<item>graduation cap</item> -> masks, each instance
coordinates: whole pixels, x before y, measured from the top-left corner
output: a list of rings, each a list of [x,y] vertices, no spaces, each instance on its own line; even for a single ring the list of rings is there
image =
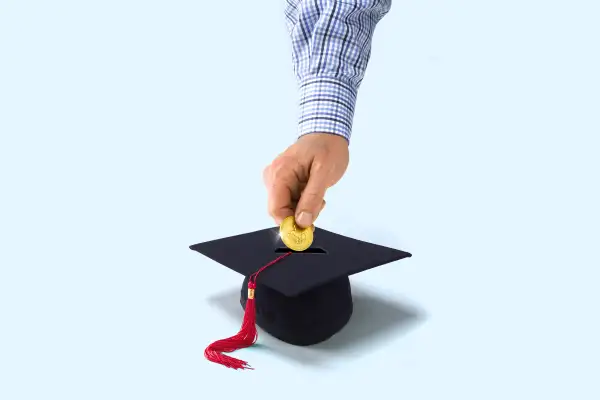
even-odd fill
[[[256,326],[280,340],[292,345],[307,346],[325,341],[340,331],[350,320],[353,310],[353,304],[349,276],[411,256],[410,253],[343,236],[320,228],[315,228],[314,240],[310,248],[302,252],[294,252],[282,244],[277,227],[191,245],[191,249],[244,276],[240,297],[240,304],[245,310],[242,326],[237,335],[213,343],[206,348],[205,357],[209,360],[236,369],[252,369],[247,363],[224,354],[253,345],[258,337]]]

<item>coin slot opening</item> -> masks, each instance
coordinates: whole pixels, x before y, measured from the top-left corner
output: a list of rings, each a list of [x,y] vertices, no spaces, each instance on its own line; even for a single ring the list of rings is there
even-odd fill
[[[275,253],[287,253],[291,252],[294,253],[315,254],[327,254],[327,252],[325,249],[317,247],[313,248],[310,248],[303,251],[295,251],[290,249],[286,247],[280,247],[275,249]]]

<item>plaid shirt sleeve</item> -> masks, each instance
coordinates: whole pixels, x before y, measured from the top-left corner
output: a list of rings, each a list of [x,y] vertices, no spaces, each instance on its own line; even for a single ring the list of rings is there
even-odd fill
[[[292,40],[294,72],[299,84],[299,111],[298,136],[318,132],[336,134],[350,140],[358,89],[364,76],[370,56],[372,39],[376,24],[386,15],[391,6],[391,0],[286,0],[287,4],[285,8],[286,24]]]

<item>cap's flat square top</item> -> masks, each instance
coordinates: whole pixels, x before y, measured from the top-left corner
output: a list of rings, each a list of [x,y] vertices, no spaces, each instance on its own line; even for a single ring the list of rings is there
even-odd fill
[[[314,234],[314,240],[311,248],[306,251],[292,254],[261,272],[259,282],[288,296],[292,297],[338,278],[351,275],[393,262],[411,256],[411,254],[403,251],[370,243],[347,237],[316,227]],[[271,228],[192,245],[190,248],[245,276],[249,276],[263,266],[289,250],[284,246],[279,237],[279,228]]]

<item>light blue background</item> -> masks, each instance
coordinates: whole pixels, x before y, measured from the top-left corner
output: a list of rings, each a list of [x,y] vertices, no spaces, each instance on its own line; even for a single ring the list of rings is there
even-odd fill
[[[327,196],[328,206],[317,224],[329,230],[411,251],[414,258],[353,277],[358,307],[353,323],[338,337],[320,348],[295,349],[262,335],[258,347],[234,353],[258,369],[237,373],[204,361],[203,350],[209,342],[238,332],[242,313],[236,301],[242,278],[187,249],[194,243],[271,226],[261,179],[262,168],[295,139],[296,94],[282,1],[0,1],[0,399],[34,399],[327,399],[598,399],[600,275],[599,189],[600,107],[599,5],[592,1],[397,1],[377,29],[372,58],[359,98],[348,174]]]

